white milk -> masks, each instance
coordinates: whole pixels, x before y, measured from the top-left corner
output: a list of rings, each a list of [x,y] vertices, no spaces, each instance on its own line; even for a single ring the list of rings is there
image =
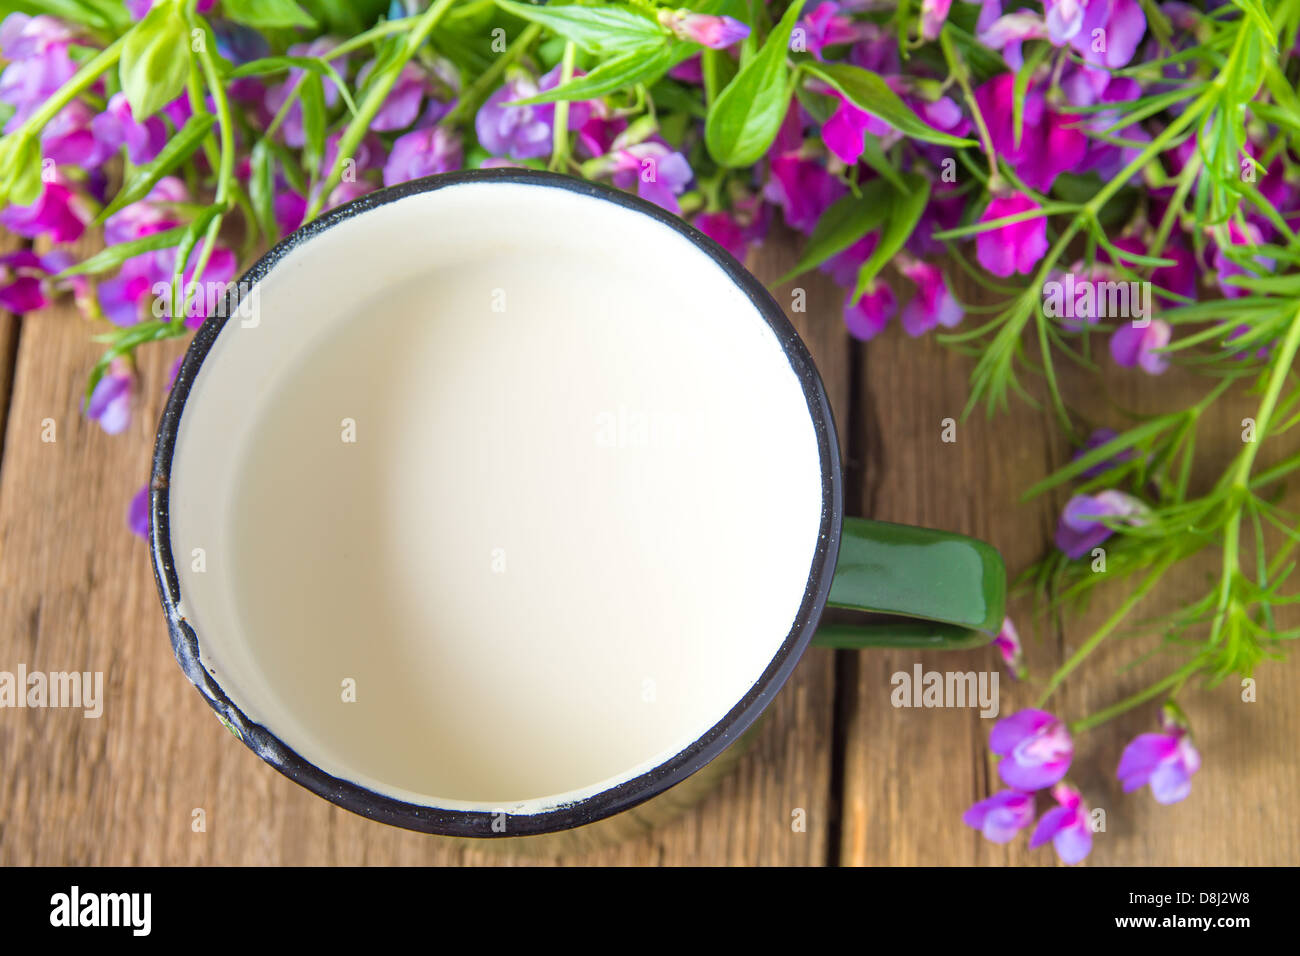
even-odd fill
[[[172,480],[172,532],[187,617],[198,634],[205,664],[244,710],[325,771],[403,799],[440,806],[536,812],[618,784],[669,759],[723,718],[762,674],[790,631],[808,581],[821,520],[821,464],[805,397],[773,333],[742,292],[690,242],[650,218],[553,187],[468,183],[383,205],[300,245],[260,286],[257,325],[245,329],[233,318],[204,364],[182,422]],[[202,574],[185,566],[195,547],[205,549]]]

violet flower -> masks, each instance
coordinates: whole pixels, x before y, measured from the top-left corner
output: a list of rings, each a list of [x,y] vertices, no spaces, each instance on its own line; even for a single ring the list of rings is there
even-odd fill
[[[826,47],[853,43],[863,35],[861,27],[849,16],[841,12],[843,4],[829,0],[824,0],[801,18],[799,25],[805,32],[807,50],[818,60],[824,59],[823,52]]]
[[[927,41],[937,39],[949,14],[952,0],[922,0],[921,11],[921,37]]]
[[[1106,428],[1099,428],[1092,432],[1086,440],[1083,447],[1073,456],[1073,460],[1077,460],[1086,454],[1103,446],[1118,437],[1118,433],[1112,429]],[[1132,459],[1135,451],[1131,448],[1127,448],[1109,458],[1083,471],[1081,477],[1088,478],[1095,477],[1109,470],[1117,465]]]
[[[822,127],[822,137],[829,151],[847,165],[854,165],[864,152],[865,134],[870,133],[879,136],[892,132],[892,127],[868,112],[862,110],[841,94],[835,93],[840,105]]]
[[[15,12],[6,17],[0,27],[0,56],[9,63],[0,75],[0,101],[13,106],[15,111],[3,128],[6,133],[16,129],[77,72],[77,66],[67,51],[73,34],[60,20],[46,15],[31,16]]]
[[[716,242],[742,264],[745,260],[749,245],[742,227],[730,213],[725,210],[699,214],[694,220],[693,225]]]
[[[493,156],[520,159],[540,158],[549,154],[552,148],[555,103],[511,106],[511,102],[530,98],[559,85],[561,70],[558,65],[536,82],[523,74],[508,80],[488,98],[476,115],[475,128],[480,144]],[[593,104],[588,101],[573,101],[569,103],[568,129],[579,129],[592,117]]]
[[[269,88],[265,96],[265,107],[274,117],[284,105],[303,78],[305,71],[297,67],[289,69],[285,81]],[[306,143],[301,100],[297,99],[290,106],[280,127],[280,134],[287,145],[294,148],[302,148]],[[320,57],[328,53],[338,44],[333,37],[323,36],[308,43],[293,44],[287,51],[288,56]],[[338,87],[331,78],[323,77],[324,102],[326,106],[332,108],[340,98]],[[336,61],[335,66],[341,70],[341,61]]]
[[[937,265],[907,258],[899,258],[899,271],[918,286],[916,293],[902,311],[901,321],[908,336],[917,337],[940,325],[950,329],[959,324],[964,314],[962,309],[948,289],[942,270]]]
[[[1034,818],[1034,799],[1033,794],[1014,790],[1002,790],[971,806],[963,815],[963,822],[980,831],[985,838],[996,844],[1007,844],[1021,830],[1031,825]]]
[[[147,483],[135,493],[128,508],[127,523],[131,532],[148,541],[150,514],[150,490]]]
[[[1094,494],[1082,494],[1073,496],[1062,511],[1055,538],[1056,546],[1071,559],[1077,559],[1089,553],[1112,535],[1115,530],[1105,519],[1120,519],[1129,524],[1141,524],[1148,508],[1138,499],[1117,490],[1107,490]]]
[[[1087,807],[1083,804],[1078,790],[1062,782],[1051,789],[1058,806],[1046,812],[1040,819],[1030,839],[1029,846],[1032,850],[1051,840],[1060,860],[1068,864],[1074,864],[1082,861],[1091,851],[1093,840]]]
[[[389,186],[423,176],[457,170],[462,166],[462,154],[461,145],[455,133],[440,126],[434,126],[407,133],[396,140],[383,170],[384,185]]]
[[[1015,789],[1031,791],[1051,786],[1061,780],[1069,769],[1073,754],[1073,743],[1065,724],[1053,715],[1042,710],[1024,709],[999,721],[990,732],[990,749],[1004,758],[999,762],[999,773],[1003,781]]]
[[[92,124],[95,139],[111,154],[125,146],[130,162],[137,165],[146,163],[155,158],[167,141],[167,128],[161,117],[155,115],[146,118],[143,123],[136,122],[125,93],[117,93],[110,98],[104,112],[94,117]]]
[[[1154,798],[1158,803],[1166,805],[1181,801],[1190,794],[1192,776],[1201,767],[1201,759],[1186,728],[1166,710],[1162,721],[1164,728],[1162,732],[1141,734],[1125,747],[1116,771],[1125,792],[1131,792],[1149,783]]]
[[[1030,274],[1036,268],[1047,251],[1046,218],[1040,215],[980,233],[976,236],[977,258],[981,265],[991,273],[1001,277],[1007,277],[1014,273]],[[993,196],[979,221],[989,222],[1042,208],[1033,200],[1019,192],[1008,196]]]
[[[1171,327],[1165,320],[1155,319],[1140,325],[1135,321],[1128,322],[1113,333],[1109,343],[1112,356],[1119,365],[1126,367],[1140,366],[1146,372],[1153,375],[1160,374],[1167,370],[1170,363],[1167,355],[1159,351],[1168,345],[1171,337]]]
[[[748,37],[751,28],[729,16],[719,16],[693,13],[684,9],[673,11],[661,9],[658,14],[658,22],[681,39],[698,43],[713,49],[723,49]]]
[[[123,359],[115,359],[109,369],[95,386],[86,407],[87,417],[97,422],[107,434],[119,434],[129,426],[131,419],[131,410],[136,387],[136,378],[129,365]]]
[[[395,131],[409,128],[417,119],[426,94],[430,92],[428,79],[423,69],[409,61],[404,66],[368,128],[377,132]],[[373,69],[375,60],[361,67],[357,79],[358,88],[363,86],[366,78]]]
[[[887,284],[877,283],[875,289],[867,291],[857,300],[853,300],[851,290],[845,301],[843,309],[843,318],[850,335],[862,341],[870,340],[882,331],[897,312],[897,303],[893,291]]]
[[[693,173],[685,157],[664,143],[656,140],[648,140],[625,148],[616,150],[610,155],[613,162],[612,182],[621,189],[630,189],[635,185],[639,196],[675,214],[681,213],[677,198],[693,178]]]
[[[112,149],[99,140],[92,125],[95,117],[90,108],[80,101],[73,101],[58,112],[44,128],[41,133],[41,144],[43,157],[57,164],[77,166],[86,170],[92,170],[98,167],[111,155]]]

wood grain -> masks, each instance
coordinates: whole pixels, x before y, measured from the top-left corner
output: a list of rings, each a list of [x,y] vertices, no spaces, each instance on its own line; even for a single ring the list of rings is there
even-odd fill
[[[79,411],[84,377],[98,355],[85,323],[69,303],[22,321],[0,315],[0,409],[8,408],[0,468],[0,669],[104,671],[107,698],[102,719],[58,709],[0,711],[0,864],[570,864],[1052,864],[1052,852],[990,846],[959,822],[962,809],[997,786],[982,750],[989,723],[967,710],[904,710],[889,706],[890,674],[920,661],[926,669],[995,669],[992,651],[961,655],[811,651],[772,708],[753,748],[707,801],[643,838],[580,856],[524,857],[477,849],[364,821],[305,792],[262,763],[222,729],[172,660],[143,541],[128,534],[124,517],[130,497],[144,481],[165,379],[179,343],[142,351],[142,390],[133,425],[125,436],[109,437]],[[990,421],[978,414],[959,426],[956,444],[940,442],[941,419],[961,415],[970,360],[894,331],[865,347],[850,347],[839,319],[841,292],[816,275],[799,280],[808,308],[790,315],[811,348],[830,393],[854,490],[849,500],[862,514],[967,532],[994,542],[1016,572],[1041,555],[1050,540],[1061,497],[1020,504],[1018,494],[1070,452],[1047,416],[1020,403]],[[1300,676],[1293,662],[1261,667],[1258,704],[1243,704],[1233,686],[1187,695],[1205,762],[1188,802],[1158,808],[1147,793],[1120,794],[1112,776],[1122,741],[1150,727],[1152,708],[1144,708],[1083,738],[1072,777],[1109,818],[1093,857],[1099,863],[1294,863],[1300,854],[1295,741],[1300,733]],[[1160,662],[1120,673],[1130,649],[1118,638],[1098,653],[1052,704],[1070,717],[1109,703],[1148,681]],[[1155,384],[1134,373],[1107,377],[1104,391],[1082,376],[1067,383],[1073,399],[1100,420],[1118,403],[1143,412],[1176,405],[1189,394],[1175,377]],[[1124,595],[1107,593],[1079,620],[1052,623],[1037,640],[1023,627],[1034,672],[1048,673]],[[750,264],[771,279],[794,261],[791,242],[776,238]],[[1212,424],[1226,456],[1235,449],[1237,409],[1224,409]],[[1028,704],[1035,691],[1003,683],[1003,713]],[[1169,604],[1199,583],[1188,573],[1161,600]],[[55,419],[57,441],[41,442],[41,422]],[[791,830],[794,809],[806,810],[807,832]],[[192,830],[193,811],[204,810],[206,831]],[[790,288],[777,295],[790,310]]]
[[[100,720],[59,709],[0,711],[0,864],[474,864],[570,862],[616,864],[824,864],[831,852],[831,733],[834,668],[830,652],[810,652],[769,712],[753,747],[716,792],[684,816],[641,839],[573,858],[515,857],[371,823],[310,795],[258,760],[222,728],[173,662],[144,542],[128,533],[124,519],[131,495],[144,483],[166,376],[180,345],[173,343],[141,351],[143,392],[129,433],[110,438],[78,411],[85,376],[98,354],[87,326],[69,303],[27,319],[19,343],[0,489],[0,669],[104,671],[107,702]],[[838,316],[794,313],[793,318],[814,354],[841,422],[848,417],[848,356]],[[762,276],[773,277],[793,264],[791,247],[779,243],[760,251],[752,265]],[[57,422],[57,442],[40,441],[41,422],[48,417]],[[806,830],[791,829],[792,810],[806,811]],[[195,809],[204,811],[206,831],[191,829]]]
[[[1001,549],[1013,579],[1048,549],[1065,495],[1058,493],[1022,504],[1021,492],[1068,460],[1072,452],[1050,417],[1013,398],[1010,409],[989,421],[981,408],[959,425],[955,444],[941,441],[940,420],[961,417],[973,361],[928,341],[911,341],[896,328],[864,348],[853,445],[862,458],[859,502],[872,517],[943,528],[983,538]],[[1204,762],[1189,799],[1173,807],[1157,806],[1147,790],[1125,795],[1113,776],[1123,745],[1139,733],[1156,730],[1158,701],[1079,737],[1070,777],[1089,805],[1106,810],[1107,831],[1096,835],[1090,862],[1101,865],[1294,864],[1300,857],[1300,820],[1288,809],[1300,802],[1300,778],[1293,745],[1300,731],[1300,672],[1294,661],[1261,666],[1259,703],[1241,703],[1236,684],[1183,694]],[[897,709],[890,704],[891,677],[896,671],[999,670],[997,654],[990,649],[976,653],[858,653],[847,682],[841,863],[853,865],[986,864],[1052,865],[1057,861],[1050,847],[1028,851],[1026,836],[1000,848],[961,823],[964,809],[1003,786],[985,754],[990,725],[972,709]],[[1115,366],[1104,356],[1105,377],[1070,371],[1062,378],[1067,400],[1093,424],[1126,427],[1120,408],[1144,415],[1184,407],[1203,394],[1204,383],[1174,369],[1159,380]],[[1164,656],[1130,667],[1141,652],[1155,649],[1155,639],[1115,635],[1076,672],[1048,706],[1071,721],[1135,694],[1177,666]],[[1033,705],[1045,679],[1130,593],[1126,584],[1105,588],[1082,616],[1050,621],[1036,635],[1026,599],[1011,603],[1037,684],[1017,685],[1002,674],[1001,715]],[[1240,446],[1241,417],[1254,414],[1256,400],[1248,397],[1218,409],[1202,430],[1200,482],[1204,489]],[[1204,593],[1215,558],[1209,553],[1191,567],[1181,568],[1140,608],[1139,619],[1156,616]]]

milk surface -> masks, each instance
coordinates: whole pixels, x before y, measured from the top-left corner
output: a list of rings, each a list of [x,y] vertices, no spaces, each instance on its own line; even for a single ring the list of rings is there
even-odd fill
[[[208,536],[216,545],[213,574],[188,574],[196,629],[209,640],[214,670],[228,663],[249,713],[326,771],[395,796],[436,805],[544,809],[650,770],[708,731],[751,689],[789,633],[807,585],[821,521],[821,463],[806,400],[773,332],[726,275],[683,238],[650,219],[557,189],[487,187],[445,189],[479,198],[431,195],[428,217],[376,209],[367,234],[312,240],[266,281],[261,330],[226,329],[238,342],[213,354],[191,402],[208,404],[204,441],[188,437],[175,488],[210,461],[230,479],[213,517],[178,520],[175,535]],[[434,253],[356,291],[356,256],[378,257],[374,237],[387,237],[397,259],[413,257],[427,235]],[[237,376],[212,373],[243,349],[280,348],[286,353],[236,396]],[[459,227],[481,233],[493,216],[512,228],[465,260],[431,237]],[[219,603],[230,610],[218,635],[201,618]],[[293,311],[309,293],[321,304],[312,316]],[[331,298],[322,290],[335,281],[351,291]],[[221,444],[229,465],[216,466],[212,446]],[[352,296],[336,317],[321,312]]]

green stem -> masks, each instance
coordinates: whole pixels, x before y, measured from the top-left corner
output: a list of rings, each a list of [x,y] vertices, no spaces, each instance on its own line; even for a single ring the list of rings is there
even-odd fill
[[[490,90],[496,87],[501,76],[507,68],[520,58],[542,33],[542,27],[537,24],[530,24],[463,94],[443,122],[449,126],[453,126],[460,121],[464,114],[477,108],[480,101],[485,99]]]
[[[1200,660],[1193,660],[1176,671],[1142,691],[1120,702],[1069,725],[1070,732],[1077,734],[1094,728],[1161,694],[1168,689],[1180,685],[1201,668]]]
[[[567,166],[570,140],[569,129],[569,101],[563,100],[555,104],[553,123],[553,152],[548,168],[552,171],[563,172]],[[562,60],[561,73],[558,85],[562,87],[573,78],[576,55],[576,45],[571,41],[566,43]]]
[[[412,58],[456,0],[437,0],[432,6],[422,14],[406,36],[403,51],[397,59],[387,65],[385,75],[376,77],[357,114],[349,123],[340,141],[335,161],[330,174],[311,199],[304,221],[309,221],[319,216],[328,197],[341,180],[345,162],[354,154],[382,106],[406,63]]]
[[[1103,624],[1052,676],[1035,705],[1041,709],[1067,676],[1076,668],[1105,640],[1133,609],[1154,587],[1175,559],[1167,557],[1156,566],[1142,583]]]

